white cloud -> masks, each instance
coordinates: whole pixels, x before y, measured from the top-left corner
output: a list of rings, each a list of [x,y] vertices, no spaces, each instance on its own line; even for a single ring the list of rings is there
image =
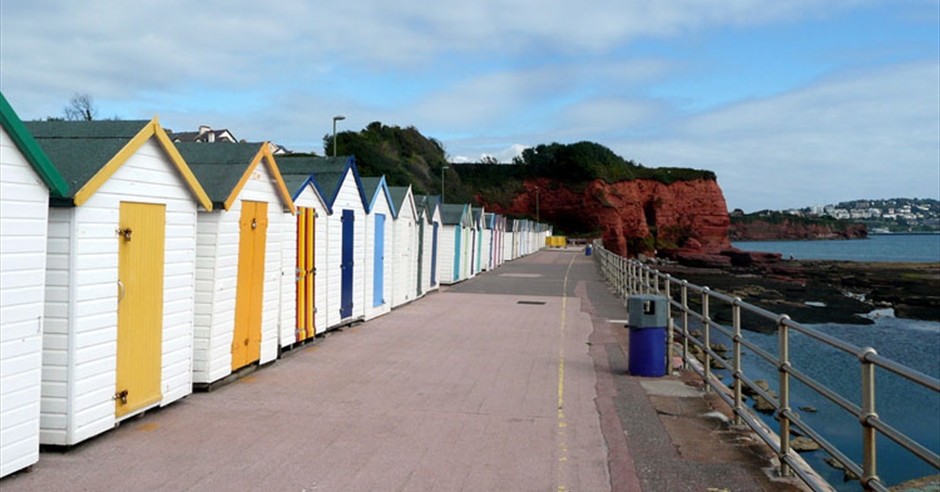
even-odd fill
[[[730,206],[752,211],[756,208],[786,208],[846,199],[912,196],[940,198],[940,93],[940,66],[935,61],[846,73],[782,95],[738,104],[689,118],[676,126],[674,134],[660,140],[623,142],[617,149],[632,152],[642,162],[652,166],[678,166],[710,169],[716,172]]]

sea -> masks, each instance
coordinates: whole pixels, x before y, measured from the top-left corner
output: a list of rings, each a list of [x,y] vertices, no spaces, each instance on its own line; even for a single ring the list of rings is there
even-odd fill
[[[874,312],[874,324],[857,325],[829,323],[808,326],[861,347],[874,347],[879,354],[940,380],[940,322],[894,318],[889,310]],[[734,242],[734,246],[744,250],[778,252],[786,258],[881,262],[940,262],[940,235],[891,235],[872,235],[864,240]],[[920,387],[880,368],[876,373],[876,411],[882,420],[915,439],[933,453],[940,453],[940,394]],[[791,337],[790,357],[794,367],[821,382],[855,404],[861,405],[860,365],[857,359],[798,332]],[[862,460],[862,436],[857,418],[798,382],[791,382],[791,407],[827,439],[858,463]],[[889,486],[940,472],[930,465],[904,450],[885,436],[878,434],[878,476]],[[829,454],[822,450],[801,453],[802,457],[839,491],[863,491],[858,481],[845,481],[843,473],[824,462]],[[754,379],[766,379],[776,390],[777,370],[755,354],[747,354],[743,359],[745,373]],[[777,336],[746,331],[745,338],[776,355],[778,345]],[[777,429],[779,424],[770,416],[762,416],[767,425]],[[713,341],[731,347],[731,341],[713,337]],[[725,381],[732,381],[730,374],[725,374]],[[817,410],[801,412],[800,407]]]
[[[882,235],[871,235],[866,239],[840,240],[765,241],[733,242],[733,246],[746,251],[776,252],[782,254],[784,259],[813,260],[839,260],[863,262],[913,262],[917,263],[940,262],[940,234],[886,234]]]

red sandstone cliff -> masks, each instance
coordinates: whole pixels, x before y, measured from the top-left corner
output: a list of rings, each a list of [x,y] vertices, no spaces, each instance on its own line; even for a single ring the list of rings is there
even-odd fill
[[[626,256],[634,256],[639,253],[649,253],[658,248],[679,248],[706,253],[715,253],[730,248],[728,233],[730,221],[725,200],[717,182],[713,180],[678,181],[668,185],[651,180],[632,180],[609,184],[599,179],[589,183],[582,189],[570,189],[562,183],[543,178],[538,178],[524,182],[525,191],[516,197],[508,207],[490,203],[478,196],[478,200],[490,211],[513,215],[536,216],[536,188],[538,192],[539,215],[542,221],[552,223],[562,230],[577,230],[596,231],[602,236],[605,247],[616,253]]]

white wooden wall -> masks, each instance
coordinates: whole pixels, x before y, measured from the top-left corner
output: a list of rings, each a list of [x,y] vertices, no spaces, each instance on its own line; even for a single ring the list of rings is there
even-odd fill
[[[333,213],[330,218],[328,235],[330,255],[326,270],[328,287],[327,310],[327,327],[332,328],[354,319],[364,317],[363,295],[364,297],[364,257],[365,211],[354,175],[349,170],[343,180],[338,195],[332,206]],[[352,316],[347,319],[340,318],[342,243],[342,213],[344,209],[354,210],[354,267],[352,296],[353,300]]]
[[[384,191],[380,189],[371,213],[366,217],[365,238],[364,287],[364,297],[363,302],[365,315],[365,319],[371,319],[389,312],[391,308],[392,278],[392,258],[394,235],[394,219],[386,197]],[[374,306],[374,295],[375,237],[375,214],[381,214],[385,216],[383,244],[384,249],[382,253],[384,257],[383,264],[383,297],[384,301],[378,306]]]
[[[296,257],[297,253],[296,234],[296,216],[286,212],[282,222],[282,249],[279,338],[281,347],[292,345],[296,340]],[[309,183],[298,196],[295,202],[296,207],[312,208],[316,211],[314,246],[314,265],[318,273],[322,272],[326,264],[327,251],[328,215],[325,205]],[[326,328],[326,311],[324,307],[326,300],[327,276],[317,274],[314,278],[314,304],[317,309],[314,318],[317,334],[324,332]]]
[[[115,233],[119,222],[120,201],[166,204],[166,233],[164,290],[162,388],[163,398],[159,404],[163,406],[191,393],[196,243],[196,202],[188,187],[168,160],[162,148],[151,138],[81,207],[50,209],[44,337],[43,376],[40,441],[44,444],[71,445],[112,428],[116,422],[113,396],[115,391],[116,371],[118,243]]]
[[[456,238],[456,229],[460,226],[448,225],[442,225],[439,230],[439,239],[438,262],[437,266],[439,278],[439,282],[447,285],[455,283],[454,261]]]
[[[414,209],[407,198],[394,223],[394,236],[395,246],[393,251],[394,259],[393,273],[394,279],[394,285],[392,291],[392,308],[396,307],[413,300],[416,296],[416,267],[417,227],[416,228]]]
[[[45,296],[45,274],[49,191],[4,129],[0,128],[0,220],[4,224],[0,229],[0,341],[0,478],[35,463],[39,460],[39,434],[42,351],[43,304]]]
[[[198,212],[196,278],[196,319],[194,329],[193,383],[211,383],[231,374],[232,355],[231,350],[234,333],[240,234],[239,225],[243,201],[268,202],[268,223],[266,234],[261,329],[261,353],[259,363],[264,364],[277,358],[281,310],[282,270],[283,259],[282,228],[286,225],[288,232],[297,225],[285,213],[285,206],[272,181],[272,176],[262,162],[257,167],[228,212],[221,208],[210,212],[202,211]],[[296,246],[295,239],[287,242]]]

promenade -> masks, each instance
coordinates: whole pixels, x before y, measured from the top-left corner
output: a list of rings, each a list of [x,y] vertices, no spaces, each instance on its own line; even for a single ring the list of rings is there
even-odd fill
[[[123,422],[118,428],[67,450],[45,451],[32,469],[0,480],[2,492],[31,491],[433,491],[798,491],[790,482],[772,481],[762,469],[770,466],[765,448],[744,432],[730,430],[721,412],[714,412],[717,399],[702,392],[689,375],[637,379],[627,373],[628,335],[621,321],[627,317],[621,302],[610,293],[582,249],[544,250],[435,293],[379,318],[335,332],[283,354],[283,358],[212,392],[194,394],[169,406]]]

